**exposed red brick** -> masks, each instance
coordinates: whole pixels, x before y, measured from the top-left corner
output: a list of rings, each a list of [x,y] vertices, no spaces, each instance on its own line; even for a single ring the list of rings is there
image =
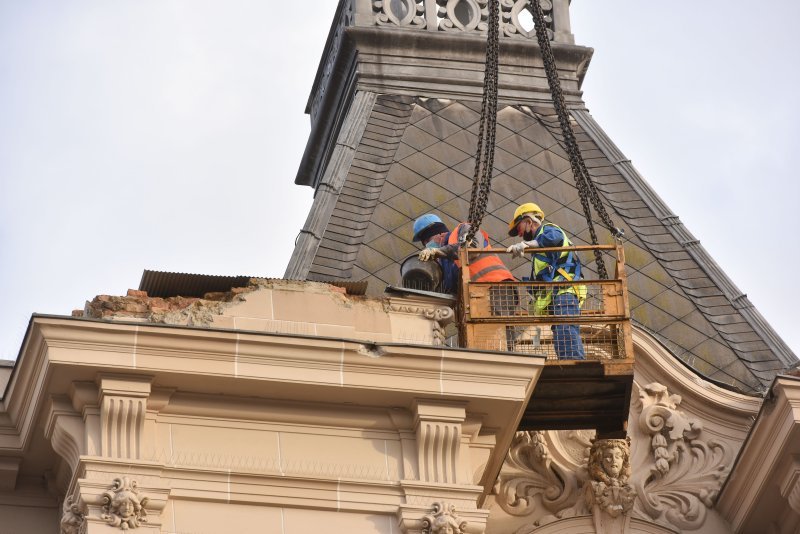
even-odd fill
[[[132,297],[148,298],[148,295],[146,291],[135,290],[133,289],[128,289],[127,294],[127,296]]]
[[[126,302],[122,304],[122,309],[127,312],[138,313],[144,313],[149,311],[149,308],[147,304],[134,302]]]

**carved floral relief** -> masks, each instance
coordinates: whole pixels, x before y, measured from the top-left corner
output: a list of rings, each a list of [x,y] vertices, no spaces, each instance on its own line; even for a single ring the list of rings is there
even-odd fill
[[[634,407],[639,412],[637,429],[649,443],[640,443],[634,461],[637,467],[632,482],[640,496],[636,503],[635,515],[663,525],[693,531],[701,527],[730,469],[726,459],[729,455],[729,446],[715,440],[704,440],[702,422],[688,418],[685,413],[678,409],[682,400],[679,395],[670,394],[664,385],[652,383],[640,388],[638,404]]]
[[[114,480],[112,488],[104,493],[102,497],[103,501],[101,518],[105,520],[109,525],[125,530],[138,528],[140,524],[147,522],[145,507],[149,498],[139,495],[136,481],[132,481],[127,477],[122,477]]]
[[[552,514],[574,505],[578,498],[579,481],[577,476],[558,462],[553,462],[543,432],[517,432],[507,456],[505,465],[499,477],[496,489],[499,493],[498,502],[502,509],[512,516],[526,516],[532,514],[539,502]]]
[[[664,385],[652,383],[638,388],[638,397],[632,405],[629,430],[631,447],[619,440],[596,440],[591,447],[585,431],[535,432],[519,432],[515,437],[495,488],[497,504],[510,516],[530,518],[530,522],[517,530],[518,534],[534,533],[541,526],[562,518],[591,514],[591,507],[598,505],[610,516],[625,514],[681,531],[701,531],[722,484],[728,475],[733,445],[707,438],[700,420],[688,417],[680,408],[682,397],[670,393]]]
[[[465,534],[466,531],[467,521],[461,520],[456,514],[455,506],[445,503],[437,502],[432,505],[432,511],[423,517],[422,522],[422,530],[423,534]]]

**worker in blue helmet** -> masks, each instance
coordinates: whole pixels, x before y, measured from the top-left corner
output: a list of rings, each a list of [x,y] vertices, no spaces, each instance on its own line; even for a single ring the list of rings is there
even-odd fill
[[[448,228],[436,214],[425,214],[415,220],[413,227],[413,241],[421,243],[425,248],[420,253],[420,259],[424,261],[430,261],[435,259],[442,269],[442,292],[454,294],[457,289],[459,280],[458,275],[459,270],[453,258],[445,254],[439,253],[438,249],[447,245],[450,232]]]
[[[470,223],[460,223],[453,231],[449,231],[438,216],[431,214],[426,214],[417,219],[414,224],[414,241],[420,241],[426,247],[419,254],[419,260],[424,261],[437,260],[442,267],[445,281],[443,285],[446,292],[455,293],[458,289],[460,262],[458,252],[470,229]],[[483,254],[470,260],[469,265],[469,274],[471,282],[493,282],[514,281],[514,276],[496,254]],[[502,291],[497,287],[493,287],[491,293],[495,294],[495,302],[492,307],[498,309],[498,314],[507,315],[516,304],[516,290],[512,287]],[[490,248],[489,235],[480,229],[476,232],[470,247],[476,248]]]

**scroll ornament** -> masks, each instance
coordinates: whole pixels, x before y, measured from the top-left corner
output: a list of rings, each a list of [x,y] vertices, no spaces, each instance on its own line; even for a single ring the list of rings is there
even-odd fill
[[[638,469],[631,481],[640,497],[636,502],[634,515],[673,528],[684,530],[700,529],[706,520],[707,510],[711,508],[730,470],[726,459],[729,455],[727,445],[713,440],[701,441],[703,427],[700,421],[690,419],[678,408],[682,400],[679,395],[670,395],[666,387],[658,383],[650,383],[639,390],[639,403],[641,412],[638,418],[638,428],[649,440],[649,447],[639,447],[633,464],[651,467]]]
[[[578,500],[578,481],[574,474],[552,461],[543,431],[517,432],[508,453],[505,466],[499,477],[497,487],[499,505],[507,513],[514,516],[526,516],[534,513],[537,504],[536,497],[540,495],[542,505],[552,514],[571,506]]]
[[[140,524],[147,522],[145,507],[148,501],[147,497],[140,496],[137,487],[137,483],[125,476],[114,480],[112,488],[104,493],[102,497],[103,501],[101,518],[105,520],[109,525],[125,530],[138,528]]]

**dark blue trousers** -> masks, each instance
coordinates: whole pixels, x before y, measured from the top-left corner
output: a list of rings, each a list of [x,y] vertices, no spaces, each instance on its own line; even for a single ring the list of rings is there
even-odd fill
[[[581,360],[585,359],[584,350],[580,336],[579,325],[571,324],[569,325],[556,325],[552,326],[555,350],[559,359],[564,359]],[[576,316],[580,315],[580,306],[578,298],[572,293],[561,293],[563,294],[554,295],[550,307],[550,314],[556,316]]]

